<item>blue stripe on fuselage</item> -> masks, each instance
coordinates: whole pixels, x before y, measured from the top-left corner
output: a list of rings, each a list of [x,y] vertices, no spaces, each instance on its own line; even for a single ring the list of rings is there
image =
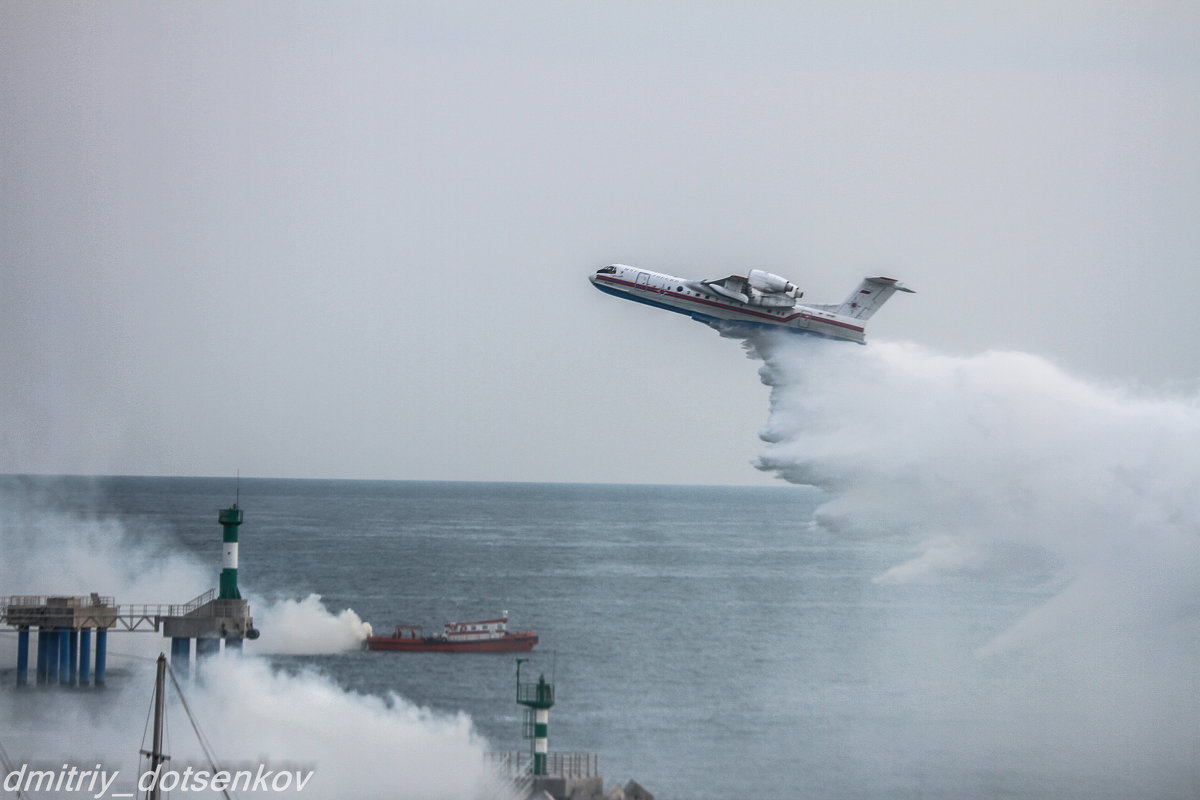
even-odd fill
[[[635,295],[630,292],[612,287],[599,280],[593,284],[598,290],[616,297],[630,300],[658,308],[695,317],[700,318],[695,312],[648,298]],[[716,318],[704,316],[704,320]]]

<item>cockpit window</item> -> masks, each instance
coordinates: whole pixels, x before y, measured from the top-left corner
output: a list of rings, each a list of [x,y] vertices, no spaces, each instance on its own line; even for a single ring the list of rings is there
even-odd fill
[[[597,274],[616,274],[616,267],[610,265],[597,270]]]

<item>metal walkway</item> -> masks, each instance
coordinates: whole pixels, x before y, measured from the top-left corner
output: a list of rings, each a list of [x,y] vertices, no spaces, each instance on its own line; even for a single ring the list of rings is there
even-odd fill
[[[63,628],[68,629],[97,628],[141,632],[159,631],[165,619],[193,616],[206,605],[216,614],[216,605],[211,605],[216,593],[216,589],[211,589],[183,604],[140,604],[116,605],[113,597],[95,594],[74,597],[53,595],[33,596],[17,595],[0,597],[0,623],[16,627]]]

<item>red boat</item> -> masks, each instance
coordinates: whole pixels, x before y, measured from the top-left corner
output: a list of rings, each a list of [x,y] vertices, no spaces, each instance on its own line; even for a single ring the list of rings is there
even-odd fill
[[[507,630],[508,617],[505,611],[502,618],[470,622],[446,622],[442,635],[425,636],[421,625],[397,625],[393,635],[368,636],[367,645],[370,650],[424,652],[530,652],[539,639],[533,631],[511,632]]]

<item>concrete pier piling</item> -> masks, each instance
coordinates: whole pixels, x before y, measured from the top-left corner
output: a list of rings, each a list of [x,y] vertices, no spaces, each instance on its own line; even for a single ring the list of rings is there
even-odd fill
[[[48,666],[48,647],[47,642],[48,632],[40,628],[38,628],[36,674],[35,678],[37,686],[43,685],[47,682]]]
[[[96,630],[96,640],[101,641],[107,628],[116,624],[118,610],[109,599],[94,595],[79,597],[53,596],[13,596],[0,598],[0,622],[16,627],[18,632],[17,686],[28,686],[31,651],[36,642],[35,683],[39,686],[61,686],[88,687],[97,672],[102,683],[103,672],[98,665],[95,674],[92,669],[92,632]],[[103,662],[103,654],[98,650],[96,656],[98,664]],[[37,631],[36,640],[30,634],[35,627]]]
[[[70,657],[70,630],[63,628],[57,630],[58,644],[59,665],[58,669],[60,685],[70,685],[70,679],[71,666]]]
[[[59,667],[60,661],[58,652],[60,639],[56,630],[49,630],[46,637],[47,651],[46,660],[47,664],[46,685],[57,685],[59,678]]]
[[[205,659],[219,654],[221,650],[221,641],[219,638],[207,637],[201,637],[196,639],[196,660],[198,665]]]
[[[104,686],[106,679],[107,639],[107,628],[98,628],[96,634],[95,673],[94,677],[95,687],[100,688]]]
[[[79,631],[79,685],[84,688],[90,684],[91,676],[91,653],[92,629],[85,627]]]
[[[68,649],[68,678],[66,683],[71,686],[78,686],[79,668],[80,638],[80,631],[77,629],[67,631]]]
[[[17,673],[17,685],[22,687],[28,685],[29,637],[29,626],[20,626],[18,630],[18,650]]]
[[[171,640],[171,666],[174,673],[181,678],[186,679],[190,673],[190,661],[191,639],[184,637],[173,637]]]

